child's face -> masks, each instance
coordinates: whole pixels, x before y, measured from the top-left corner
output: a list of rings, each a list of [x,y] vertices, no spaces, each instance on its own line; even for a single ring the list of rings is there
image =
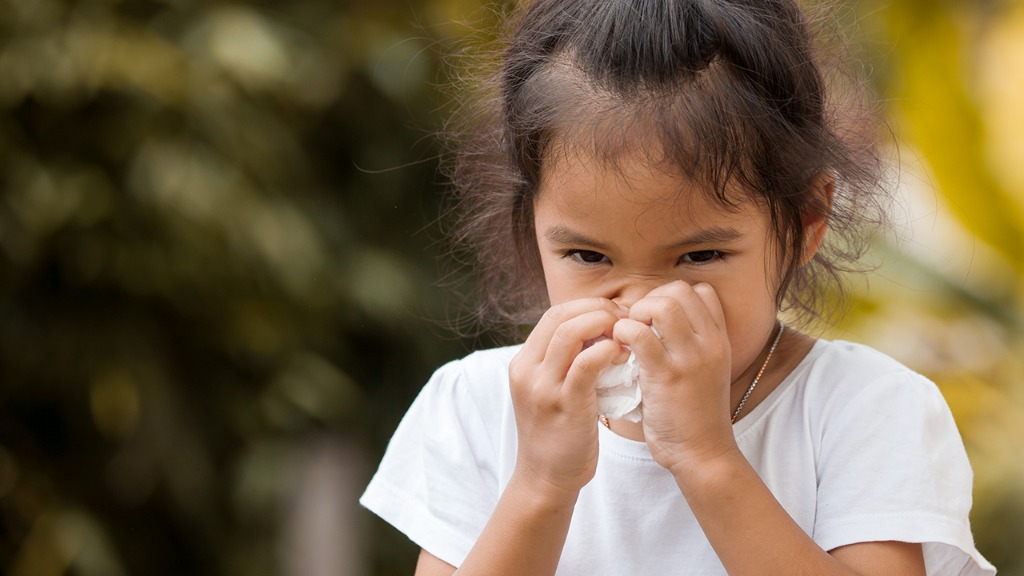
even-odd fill
[[[541,185],[534,207],[536,236],[551,305],[579,298],[600,296],[628,307],[659,286],[679,279],[691,284],[706,283],[713,287],[721,302],[732,348],[732,378],[736,379],[757,356],[774,327],[777,312],[776,295],[780,275],[776,253],[777,246],[766,207],[744,199],[734,207],[723,207],[696,190],[687,180],[628,157],[612,167],[583,154],[554,154],[542,173]]]

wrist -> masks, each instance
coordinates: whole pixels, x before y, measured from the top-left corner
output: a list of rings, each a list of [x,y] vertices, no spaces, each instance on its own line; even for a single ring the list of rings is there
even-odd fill
[[[728,446],[689,455],[680,459],[668,468],[679,486],[685,492],[724,485],[738,476],[744,468],[749,468],[749,464],[737,445]]]
[[[655,460],[675,476],[696,474],[704,470],[715,466],[719,463],[726,463],[737,457],[744,459],[730,427],[718,427],[711,425],[698,428],[696,432],[681,434],[683,440],[668,441],[659,439],[656,433],[652,434],[648,429],[644,430],[645,438]]]
[[[525,500],[535,505],[552,511],[566,508],[573,509],[578,498],[580,488],[564,486],[550,480],[528,467],[519,465],[513,472],[505,491],[523,495]]]

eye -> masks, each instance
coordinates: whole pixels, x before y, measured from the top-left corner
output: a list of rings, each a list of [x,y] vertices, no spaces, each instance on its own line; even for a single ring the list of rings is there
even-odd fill
[[[565,257],[569,258],[583,265],[590,265],[599,264],[607,261],[607,257],[604,255],[598,252],[587,250],[574,249],[566,252]]]
[[[692,264],[708,264],[723,259],[725,255],[721,252],[716,250],[701,250],[687,253],[681,256],[679,260],[680,263]]]

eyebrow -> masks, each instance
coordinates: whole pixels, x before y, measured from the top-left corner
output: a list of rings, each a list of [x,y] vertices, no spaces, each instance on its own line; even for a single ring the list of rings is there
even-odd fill
[[[742,233],[737,229],[717,226],[713,226],[708,228],[700,229],[676,242],[669,244],[665,248],[675,248],[706,244],[719,244],[732,242],[742,237]],[[544,237],[555,243],[566,245],[583,245],[595,248],[599,250],[604,250],[608,248],[606,244],[588,237],[583,234],[563,225],[554,225],[545,230]]]
[[[570,245],[584,245],[600,249],[607,249],[606,245],[600,242],[587,237],[582,234],[563,225],[555,225],[547,229],[544,234],[545,238],[557,244]]]

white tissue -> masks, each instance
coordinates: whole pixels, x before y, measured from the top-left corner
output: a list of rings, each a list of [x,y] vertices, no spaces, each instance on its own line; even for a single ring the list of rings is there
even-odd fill
[[[642,418],[642,411],[641,407],[642,393],[639,383],[639,367],[634,354],[630,353],[628,360],[624,364],[614,365],[602,371],[597,380],[596,387],[598,412],[610,419],[622,419],[632,422],[640,422]]]

